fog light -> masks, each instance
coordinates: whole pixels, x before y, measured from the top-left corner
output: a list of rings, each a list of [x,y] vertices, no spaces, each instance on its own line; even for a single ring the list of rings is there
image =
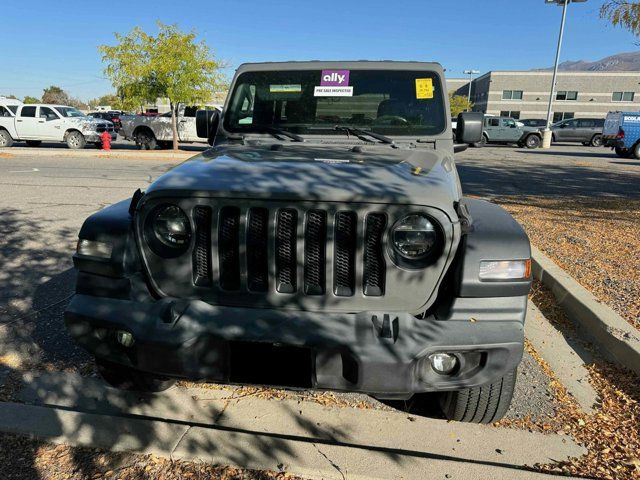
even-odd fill
[[[122,346],[127,347],[131,347],[134,343],[134,339],[133,335],[129,332],[121,330],[116,331],[116,339]]]
[[[458,365],[458,361],[457,357],[451,354],[445,353],[434,353],[429,356],[430,363],[434,371],[440,374],[446,375],[452,373]]]

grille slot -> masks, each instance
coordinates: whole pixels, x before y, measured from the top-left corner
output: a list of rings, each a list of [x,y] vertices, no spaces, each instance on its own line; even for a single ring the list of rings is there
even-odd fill
[[[251,208],[249,212],[246,237],[247,259],[247,286],[250,291],[259,292],[264,292],[268,291],[268,219],[269,213],[266,208]]]
[[[386,215],[382,213],[370,213],[366,218],[364,253],[363,284],[363,294],[369,296],[384,296],[386,264],[383,253],[383,237],[386,225]]]
[[[352,296],[355,291],[355,257],[357,242],[357,217],[355,212],[339,212],[336,214],[335,227],[335,246],[334,269],[334,294],[337,296]]]
[[[196,206],[193,211],[193,216],[195,227],[195,244],[192,257],[193,261],[193,280],[195,285],[204,287],[211,286],[212,282],[211,265],[211,252],[210,248],[211,242],[211,208],[202,206]]]
[[[277,214],[275,246],[276,252],[276,288],[278,292],[285,293],[294,293],[297,289],[297,259],[296,255],[297,247],[297,211],[293,209],[280,209]]]
[[[240,286],[239,238],[240,210],[236,207],[225,207],[220,210],[218,240],[220,279],[220,287],[226,290],[238,290]]]
[[[311,210],[307,212],[306,221],[304,251],[304,292],[308,295],[323,295],[325,292],[326,238],[326,212],[318,210]]]

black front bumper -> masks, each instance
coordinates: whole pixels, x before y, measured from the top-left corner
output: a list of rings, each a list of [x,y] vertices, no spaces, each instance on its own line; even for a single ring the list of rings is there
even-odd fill
[[[519,364],[523,350],[523,323],[515,309],[512,314],[496,316],[496,320],[470,320],[473,314],[460,319],[437,320],[433,317],[421,320],[405,312],[361,312],[356,314],[338,313],[327,314],[310,312],[213,306],[198,300],[189,301],[169,299],[153,302],[138,302],[76,294],[65,312],[65,322],[74,340],[95,356],[147,372],[166,376],[227,383],[251,383],[400,395],[426,391],[453,390],[485,384],[503,376]],[[432,352],[455,352],[463,364],[455,375],[441,375],[432,370],[427,359]],[[284,356],[286,362],[273,365],[274,378],[286,378],[282,381],[264,380],[256,373],[270,369],[270,361]],[[129,348],[116,342],[116,330],[125,330],[134,335],[135,343]],[[293,370],[307,379],[302,382],[289,382],[288,370]]]

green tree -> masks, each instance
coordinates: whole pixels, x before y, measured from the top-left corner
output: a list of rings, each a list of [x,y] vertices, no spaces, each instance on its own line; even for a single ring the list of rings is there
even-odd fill
[[[99,105],[102,106],[109,106],[115,110],[122,110],[122,103],[121,99],[118,95],[114,94],[107,94],[91,100],[88,103],[90,107],[94,107]]]
[[[452,118],[458,116],[458,114],[466,111],[470,111],[473,107],[473,103],[468,100],[468,97],[459,95],[454,95],[451,91],[449,94],[449,98],[451,113]]]
[[[42,103],[49,104],[69,105],[71,100],[68,94],[60,87],[53,85],[43,90]]]
[[[158,34],[154,36],[146,33],[138,26],[125,35],[115,34],[117,45],[103,45],[98,48],[106,65],[105,73],[110,79],[127,108],[133,108],[158,98],[166,98],[170,101],[173,139],[173,148],[178,149],[177,114],[180,103],[203,104],[209,100],[214,89],[221,79],[219,72],[221,65],[214,57],[209,48],[204,42],[196,42],[196,32],[182,33],[176,25],[167,25],[157,22]]]
[[[629,30],[636,36],[640,36],[640,2],[636,1],[616,0],[608,0],[601,6],[600,13],[601,18],[609,20],[614,26],[620,26]]]
[[[28,104],[35,104],[40,103],[40,99],[37,98],[32,96],[27,95],[27,96],[24,97],[23,102],[23,103]]]

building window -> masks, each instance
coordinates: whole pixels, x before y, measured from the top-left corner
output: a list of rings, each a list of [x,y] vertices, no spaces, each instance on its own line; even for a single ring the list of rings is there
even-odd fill
[[[523,91],[513,90],[504,90],[503,92],[502,99],[505,100],[522,100],[523,96]]]
[[[613,102],[630,102],[634,101],[635,93],[633,92],[613,92],[612,99]]]
[[[576,101],[578,97],[578,92],[576,91],[557,91],[556,98],[556,100],[563,101]]]
[[[553,123],[555,123],[560,121],[574,118],[574,112],[554,112],[553,117]]]
[[[500,114],[501,117],[510,117],[517,120],[518,119],[520,118],[520,111],[501,111]]]

